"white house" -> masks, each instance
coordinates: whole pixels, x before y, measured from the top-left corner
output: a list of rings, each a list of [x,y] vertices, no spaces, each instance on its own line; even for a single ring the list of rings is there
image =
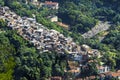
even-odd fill
[[[97,66],[98,72],[99,73],[105,73],[110,71],[110,67],[108,66]]]
[[[58,9],[59,7],[59,3],[50,1],[45,1],[45,4],[44,2],[43,7],[46,7],[52,9]]]
[[[53,16],[49,16],[46,18],[50,19],[51,22],[57,22],[58,21],[58,17],[54,15]]]

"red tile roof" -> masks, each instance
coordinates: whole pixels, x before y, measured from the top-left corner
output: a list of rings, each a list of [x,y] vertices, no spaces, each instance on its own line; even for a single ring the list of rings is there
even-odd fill
[[[115,72],[111,74],[113,77],[116,77],[120,76],[120,72]]]
[[[58,76],[53,76],[55,77],[51,77],[51,80],[62,80],[62,77]]]
[[[120,76],[120,70],[116,71],[118,72],[109,72],[105,74],[108,75],[109,75],[113,77],[116,77]]]
[[[65,24],[61,22],[57,22],[57,24],[67,29],[69,28],[69,25]]]
[[[59,3],[50,1],[45,1],[45,4],[48,5],[57,5]]]
[[[93,76],[90,76],[89,79],[91,80],[93,80],[97,77]]]

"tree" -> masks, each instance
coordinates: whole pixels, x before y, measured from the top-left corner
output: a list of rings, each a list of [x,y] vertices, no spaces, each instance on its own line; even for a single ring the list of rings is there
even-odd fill
[[[0,0],[0,5],[3,6],[4,6],[4,1],[2,0]]]
[[[4,21],[6,20],[0,19],[0,28],[3,28],[7,26],[7,23]]]
[[[12,80],[13,78],[13,76],[14,70],[13,70],[15,66],[14,56],[13,56],[15,53],[15,48],[11,45],[10,44],[8,37],[4,36],[6,35],[2,33],[0,33],[0,80]],[[4,25],[3,27],[5,27]],[[7,35],[7,32],[6,33]]]
[[[103,62],[105,62],[106,65],[110,66],[113,71],[116,65],[116,60],[115,62],[116,54],[117,53],[112,52],[108,52],[104,54],[103,55],[103,60],[102,58]]]

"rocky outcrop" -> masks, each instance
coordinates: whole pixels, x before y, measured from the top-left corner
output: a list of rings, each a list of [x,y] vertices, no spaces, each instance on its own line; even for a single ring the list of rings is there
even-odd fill
[[[91,38],[97,34],[103,31],[104,31],[108,30],[110,26],[111,26],[109,22],[105,22],[99,21],[97,25],[89,31],[83,34],[82,36],[85,38]]]

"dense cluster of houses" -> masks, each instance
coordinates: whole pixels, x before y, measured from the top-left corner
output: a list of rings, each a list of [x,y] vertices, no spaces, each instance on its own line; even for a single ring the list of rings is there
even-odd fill
[[[58,2],[54,2],[50,1],[41,2],[37,0],[30,0],[29,2],[33,2],[31,3],[35,5],[39,7],[37,8],[47,8],[51,10],[52,12],[52,10],[56,10],[56,13],[59,8],[59,3]],[[52,22],[58,22],[58,16],[51,14],[53,15],[49,14],[50,15],[46,17]],[[26,5],[28,3],[28,0],[26,0]]]
[[[54,29],[49,30],[41,24],[37,23],[35,19],[34,18],[22,17],[19,16],[13,12],[12,13],[8,7],[1,7],[0,10],[1,13],[0,14],[1,15],[0,18],[1,18],[7,21],[8,22],[8,26],[12,29],[17,31],[22,37],[27,40],[34,44],[34,47],[35,45],[37,49],[44,52],[44,51],[48,51],[48,50],[50,51],[55,50],[60,53],[65,53],[63,52],[72,53],[80,53],[81,49],[80,51],[80,46],[76,45],[76,43],[74,43],[70,37],[68,38],[65,37],[57,31],[53,30]]]
[[[25,0],[25,3],[28,4],[30,2],[35,5],[41,7],[45,7],[51,9],[56,9],[56,11],[59,7],[59,3],[58,2],[54,2],[50,1],[41,2],[37,0]]]
[[[20,35],[25,39],[34,44],[34,46],[41,52],[39,53],[50,51],[56,51],[58,53],[63,53],[61,54],[68,53],[70,57],[73,61],[78,61],[80,63],[78,67],[74,70],[71,69],[71,71],[78,74],[79,72],[80,74],[80,69],[82,65],[82,63],[88,59],[88,58],[93,56],[96,57],[101,57],[101,56],[99,51],[95,49],[91,49],[89,46],[85,45],[80,46],[78,45],[74,42],[73,42],[72,38],[68,37],[69,38],[64,37],[64,35],[55,30],[52,29],[50,30],[45,27],[41,24],[36,22],[36,19],[35,18],[21,17],[16,14],[13,12],[7,7],[0,7],[0,19],[3,19],[7,21],[8,23],[8,27],[14,30],[16,30],[19,34]],[[106,66],[101,66],[103,67],[98,67],[99,73],[109,72],[107,71],[111,70]]]
[[[41,2],[37,0],[25,0],[27,5],[29,1],[30,2],[35,5],[39,8],[43,7],[41,8],[47,8],[51,10],[51,11],[54,10],[55,11],[56,9],[56,14],[58,9],[59,9],[59,3],[58,2],[54,2],[50,1]],[[65,24],[61,22],[58,22],[58,16],[54,14],[55,15],[52,14],[48,14],[50,15],[45,17],[50,20],[52,22],[56,22],[56,24],[68,30],[69,29],[69,25]]]
[[[90,76],[83,79],[85,80],[96,80],[96,78],[99,78],[99,80],[120,80],[120,70],[119,70],[115,72],[113,72],[109,71],[111,72],[102,73],[97,76]],[[84,80],[81,78],[77,78],[79,79],[75,79],[78,80]],[[112,79],[112,78],[116,78],[117,79]]]

